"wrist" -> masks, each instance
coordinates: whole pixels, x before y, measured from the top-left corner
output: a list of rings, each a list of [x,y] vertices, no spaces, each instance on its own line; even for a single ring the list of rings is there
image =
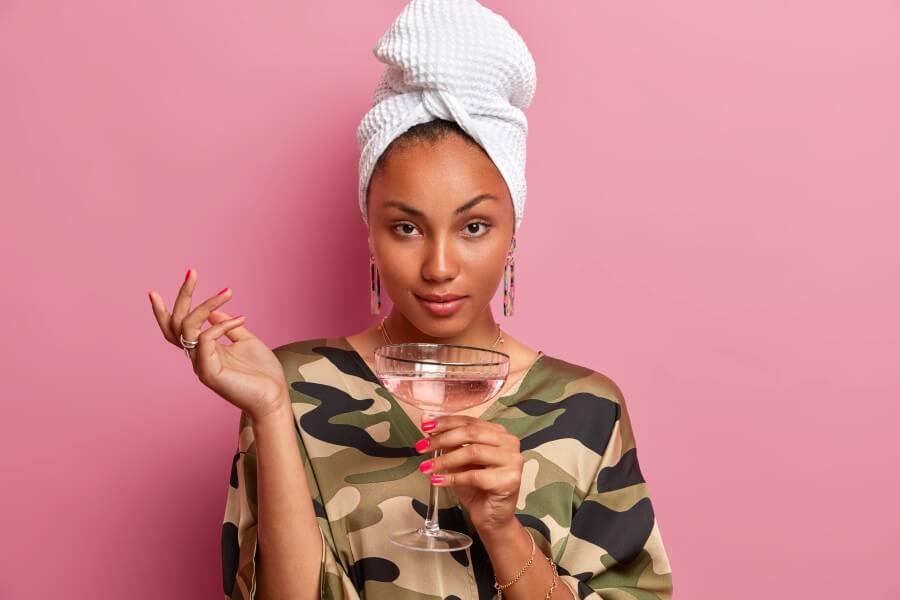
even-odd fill
[[[269,427],[273,424],[278,425],[287,418],[293,422],[293,412],[289,398],[285,396],[277,402],[273,403],[272,407],[262,412],[258,412],[254,414],[250,414],[253,428],[257,429]]]
[[[493,547],[500,548],[508,548],[513,544],[528,544],[527,531],[525,536],[522,535],[524,528],[521,523],[517,518],[512,518],[508,523],[502,526],[482,529],[477,528],[481,539],[489,553]]]

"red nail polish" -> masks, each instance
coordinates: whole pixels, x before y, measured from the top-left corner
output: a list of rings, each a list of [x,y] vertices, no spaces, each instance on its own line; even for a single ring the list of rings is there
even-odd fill
[[[427,439],[423,439],[416,443],[415,447],[418,452],[421,452],[427,449],[428,449],[429,445],[430,445],[430,441],[426,438]]]
[[[426,473],[431,469],[433,462],[433,460],[427,460],[420,464],[419,468],[422,473]]]
[[[445,479],[443,475],[437,474],[433,474],[431,477],[431,482],[437,484],[438,484],[442,483]]]
[[[432,421],[427,421],[423,422],[421,427],[423,431],[427,432],[431,431],[435,429],[437,424],[435,420],[430,420]]]
[[[227,287],[225,288],[224,288],[217,294],[220,295],[221,295],[225,293],[225,292],[229,290],[229,288]]]
[[[191,272],[191,268],[188,268],[185,278],[185,281],[187,281],[190,276]]]

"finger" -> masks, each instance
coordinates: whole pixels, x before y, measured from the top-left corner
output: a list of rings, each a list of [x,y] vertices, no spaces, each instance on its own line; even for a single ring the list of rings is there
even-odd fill
[[[234,328],[226,331],[226,336],[233,342],[250,339],[256,336],[244,325],[242,324]],[[221,310],[213,310],[208,317],[209,322],[214,325],[227,320],[234,318],[233,316]]]
[[[239,316],[223,321],[208,328],[200,334],[198,340],[199,342],[196,348],[198,359],[201,357],[208,361],[214,361],[217,349],[217,340],[221,337],[228,331],[240,325],[244,322],[244,315]]]
[[[436,472],[441,473],[451,469],[460,469],[474,465],[479,465],[491,467],[501,467],[520,468],[525,464],[522,455],[509,449],[479,444],[472,444],[448,452],[444,452],[439,456],[429,461],[424,461],[420,466],[420,471],[424,473]]]
[[[447,415],[436,417],[423,414],[420,423],[420,429],[424,432],[433,434],[441,431],[445,431],[457,427],[480,424],[500,433],[504,433],[508,430],[502,425],[483,420],[479,418],[465,415]]]
[[[510,495],[517,494],[520,486],[521,476],[512,470],[507,468],[484,468],[448,473],[436,473],[432,475],[431,480],[435,485],[443,487],[452,486],[469,486],[498,494],[505,494]]]
[[[419,452],[434,450],[439,448],[447,450],[467,444],[474,444],[478,443],[493,446],[505,446],[514,447],[519,440],[504,429],[500,432],[487,421],[476,420],[454,428],[437,433],[433,433],[429,438],[423,438],[429,440],[427,447],[423,447],[424,442],[416,446]],[[446,427],[439,426],[439,428],[446,429]]]
[[[192,295],[196,286],[196,282],[198,277],[196,271],[189,267],[184,281],[179,289],[173,308],[171,319],[171,330],[177,340],[180,335],[184,335],[182,329],[182,321],[188,313],[190,309]],[[197,338],[192,338],[185,335],[185,339],[191,340]]]
[[[203,325],[207,320],[211,312],[231,299],[232,295],[231,289],[226,287],[217,294],[209,298],[197,306],[182,320],[181,327],[181,334],[188,340],[198,339]]]
[[[166,340],[180,347],[180,342],[173,333],[171,327],[171,315],[166,311],[163,299],[153,291],[150,291],[149,294],[152,310],[162,332]]]

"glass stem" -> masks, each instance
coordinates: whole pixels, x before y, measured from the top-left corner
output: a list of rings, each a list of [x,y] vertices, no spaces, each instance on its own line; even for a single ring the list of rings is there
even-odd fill
[[[436,533],[440,531],[438,520],[438,497],[439,487],[432,482],[430,485],[430,495],[424,527],[427,533]],[[441,449],[438,448],[433,451],[432,461],[441,455]]]

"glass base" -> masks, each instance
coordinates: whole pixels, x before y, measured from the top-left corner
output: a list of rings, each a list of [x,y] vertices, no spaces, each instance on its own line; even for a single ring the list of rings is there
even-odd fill
[[[425,528],[391,533],[389,540],[395,544],[413,550],[440,552],[448,552],[467,548],[472,545],[473,539],[469,536],[459,532],[441,529],[429,533]]]

